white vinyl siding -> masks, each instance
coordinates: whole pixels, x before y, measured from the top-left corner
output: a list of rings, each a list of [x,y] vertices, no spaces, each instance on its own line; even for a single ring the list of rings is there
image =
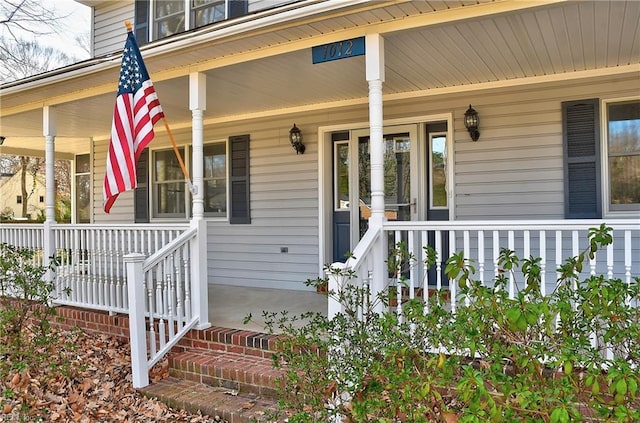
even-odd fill
[[[134,223],[134,199],[133,190],[119,194],[109,214],[106,214],[103,209],[103,185],[106,166],[106,161],[108,145],[108,141],[96,143],[94,147],[93,162],[93,194],[92,199],[94,211],[92,223],[100,224],[101,223]]]
[[[304,280],[317,277],[319,248],[318,231],[318,198],[316,126],[296,121],[303,132],[307,149],[304,155],[296,155],[288,140],[288,130],[292,124],[291,119],[273,119],[251,122],[234,132],[250,134],[250,172],[251,224],[232,225],[227,222],[210,221],[208,227],[208,270],[210,283],[277,288],[305,289]],[[281,247],[289,251],[281,253]]]
[[[601,78],[565,83],[560,82],[413,99],[384,105],[384,115],[386,120],[410,116],[420,116],[450,112],[454,112],[454,141],[453,145],[455,197],[453,202],[456,220],[497,219],[564,219],[564,206],[562,124],[561,105],[563,101],[594,97],[601,98],[616,98],[640,87],[636,76],[627,76],[614,78]],[[480,118],[480,138],[476,143],[471,140],[463,122],[464,112],[470,103],[478,111]]]
[[[454,112],[453,148],[455,196],[453,203],[456,220],[495,219],[564,219],[564,200],[561,105],[563,101],[587,98],[621,98],[632,89],[638,89],[638,80],[633,75],[615,78],[602,78],[445,95],[432,96],[384,103],[385,120],[390,120],[415,116],[439,115]],[[360,123],[368,121],[367,105],[311,112],[302,116],[275,117],[204,127],[205,140],[226,139],[232,135],[250,134],[250,162],[251,224],[232,225],[226,220],[208,220],[208,270],[210,283],[280,288],[305,289],[304,280],[317,277],[319,268],[318,157],[317,133],[319,126]],[[107,141],[96,144],[94,155],[94,194],[95,222],[133,221],[133,195],[128,192],[120,195],[109,216],[102,211],[102,179],[104,175]],[[480,139],[472,142],[461,119],[470,102],[480,115]],[[294,121],[303,133],[306,152],[297,156],[288,141],[288,132]],[[178,146],[190,143],[190,129],[175,132]],[[171,145],[161,132],[151,144],[153,150]],[[326,213],[330,213],[331,205],[327,205]]]
[[[134,1],[111,1],[102,3],[94,7],[94,56],[101,56],[110,53],[121,52],[126,38],[126,32],[125,21],[129,21],[133,22],[134,16]]]
[[[281,5],[294,2],[294,0],[248,0],[248,13],[256,12],[262,10],[272,8]]]
[[[455,149],[456,219],[564,219],[564,207],[562,126],[561,101],[590,97],[609,98],[628,92],[631,80],[610,81],[602,80],[596,83],[573,83],[567,86],[557,84],[510,90],[510,93],[487,93],[481,96],[469,95],[467,103],[471,102],[480,113],[481,135],[477,143],[473,143],[465,132],[462,120],[463,109],[455,115]]]

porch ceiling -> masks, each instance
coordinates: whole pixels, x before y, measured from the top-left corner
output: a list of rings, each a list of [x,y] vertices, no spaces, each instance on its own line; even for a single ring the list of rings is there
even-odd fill
[[[383,89],[385,96],[401,97],[413,93],[472,88],[478,84],[491,83],[565,74],[569,76],[584,71],[618,68],[640,71],[640,2],[632,1],[591,1],[551,3],[535,2],[533,7],[486,14],[485,9],[502,3],[468,5],[468,1],[452,2],[372,2],[376,7],[286,27],[274,34],[266,31],[251,42],[240,39],[223,44],[200,44],[170,55],[150,56],[147,63],[163,107],[173,127],[190,127],[191,114],[188,108],[188,72],[195,70],[184,65],[191,62],[207,76],[207,109],[205,119],[211,122],[239,119],[259,114],[292,112],[326,105],[368,101],[364,56],[313,65],[311,58],[312,34],[331,34],[335,40],[340,40],[341,28],[359,28],[360,34],[344,31],[344,39],[382,30],[385,41],[386,79]],[[106,139],[109,135],[119,60],[105,59],[112,62],[111,66],[78,76],[76,80],[50,84],[24,91],[3,92],[0,107],[0,134],[8,138],[0,152],[13,148],[43,149],[42,128],[42,108],[46,94],[61,99],[55,104],[58,115],[58,133],[55,149],[60,152],[85,152],[89,150],[89,138]],[[256,59],[234,63],[227,50],[231,46],[252,53]],[[93,86],[107,84],[108,89],[79,99],[67,91],[71,85],[81,93]],[[423,19],[423,23],[404,30],[394,23],[400,18]],[[470,12],[453,20],[437,18],[463,5]],[[285,53],[277,52],[261,55],[255,51],[269,45],[282,45]],[[164,69],[159,80],[153,75]]]

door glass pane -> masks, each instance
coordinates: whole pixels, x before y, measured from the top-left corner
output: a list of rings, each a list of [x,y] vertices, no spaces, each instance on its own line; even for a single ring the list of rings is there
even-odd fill
[[[334,158],[335,174],[334,180],[336,185],[334,190],[335,194],[334,205],[335,209],[340,210],[345,210],[349,209],[349,143],[335,143],[335,158]]]
[[[445,208],[448,206],[447,201],[447,177],[446,160],[447,156],[446,143],[446,136],[442,135],[436,135],[431,137],[430,164],[430,170],[431,174],[429,179],[431,186],[430,192],[431,194],[431,208]]]
[[[410,220],[411,216],[410,200],[411,196],[410,175],[410,151],[411,141],[409,134],[384,135],[384,156],[383,161],[384,171],[385,213],[388,220]],[[361,218],[366,219],[370,217],[371,198],[370,183],[369,137],[361,137],[359,144],[359,193]]]

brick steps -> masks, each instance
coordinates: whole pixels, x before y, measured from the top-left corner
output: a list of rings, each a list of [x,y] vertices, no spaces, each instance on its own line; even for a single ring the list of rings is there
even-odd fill
[[[273,368],[271,359],[263,358],[250,355],[210,350],[189,349],[183,352],[169,355],[169,374],[174,377],[204,384],[217,388],[223,388],[244,394],[249,394],[272,399],[276,399],[276,381],[281,372]]]
[[[271,418],[271,411],[276,409],[276,401],[245,394],[231,395],[228,390],[213,387],[200,383],[173,377],[169,377],[146,387],[141,390],[142,394],[148,397],[157,399],[176,409],[182,409],[192,412],[200,412],[213,418],[217,416],[230,423],[269,423],[278,421]]]
[[[231,423],[276,422],[271,417],[276,409],[277,398],[276,383],[280,372],[272,367],[272,354],[276,346],[277,336],[242,330],[213,327],[205,330],[191,330],[167,356],[170,377],[150,385],[141,391],[145,395],[156,397],[171,406],[194,412],[198,411],[210,416],[217,416]]]
[[[153,383],[140,391],[145,395],[157,398],[173,407],[202,413],[213,417],[218,416],[231,423],[274,422],[267,411],[276,409],[276,385],[279,372],[272,367],[272,355],[278,340],[278,336],[244,330],[212,327],[204,330],[190,330],[168,354],[169,377]],[[65,306],[57,308],[58,316],[56,324],[63,328],[79,327],[90,333],[106,333],[128,342],[128,316],[122,315],[111,316],[104,312],[86,310]]]

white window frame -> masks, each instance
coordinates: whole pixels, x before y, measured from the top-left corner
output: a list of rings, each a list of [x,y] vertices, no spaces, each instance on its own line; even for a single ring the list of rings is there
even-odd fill
[[[600,106],[600,128],[601,132],[600,136],[601,142],[601,176],[603,211],[604,217],[637,217],[640,210],[640,206],[629,210],[611,210],[609,166],[608,131],[608,106],[611,104],[632,101],[640,101],[640,96],[631,96],[629,97],[602,99]]]

